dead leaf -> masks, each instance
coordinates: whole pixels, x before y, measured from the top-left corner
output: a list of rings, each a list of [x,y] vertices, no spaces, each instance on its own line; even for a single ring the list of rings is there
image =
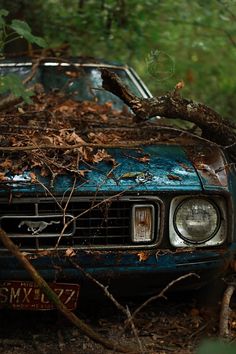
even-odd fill
[[[138,177],[143,176],[143,172],[129,172],[124,174],[119,178],[122,179],[134,179]]]
[[[68,248],[65,252],[65,256],[68,257],[72,257],[76,255],[76,254],[73,248],[72,247]]]
[[[167,177],[169,180],[174,180],[179,181],[183,179],[179,176],[174,175],[172,174],[168,174]]]
[[[187,171],[192,171],[193,169],[189,166],[184,163],[180,162],[179,161],[179,165],[184,169]]]
[[[150,161],[150,156],[149,155],[145,155],[143,156],[138,158],[138,161],[144,163],[146,163]]]
[[[7,176],[6,178],[5,173],[0,173],[0,181],[2,181],[7,180]]]
[[[25,112],[22,107],[19,107],[17,108],[19,113],[24,114]]]
[[[117,134],[109,133],[111,134],[106,134],[102,132],[96,133],[90,132],[88,135],[89,138],[91,142],[98,144],[111,144],[118,143],[121,139],[121,137]]]
[[[115,165],[115,161],[111,156],[111,155],[107,153],[105,149],[99,150],[101,149],[99,149],[96,154],[93,155],[93,161],[94,163],[98,163],[102,161],[110,162],[114,165]]]
[[[36,183],[37,181],[37,177],[35,173],[34,172],[30,172],[29,177],[30,175],[31,181],[32,183]]]
[[[80,76],[82,74],[78,71],[66,71],[65,74],[70,77],[72,78],[76,78]]]
[[[180,90],[184,88],[185,85],[183,80],[182,80],[176,84],[175,87],[176,90]]]
[[[83,177],[85,177],[88,172],[91,172],[91,170],[77,170],[79,174]]]
[[[103,123],[107,123],[108,121],[108,116],[106,114],[102,114],[101,113],[100,118]]]
[[[50,174],[49,170],[47,170],[49,169],[44,166],[43,165],[40,171],[40,176],[44,177],[48,177]]]
[[[140,262],[145,261],[149,258],[149,253],[147,252],[142,251],[138,253],[137,254],[138,258]]]
[[[6,158],[1,164],[0,162],[0,167],[4,169],[8,170],[12,168],[13,164],[12,160],[11,160],[8,158]]]

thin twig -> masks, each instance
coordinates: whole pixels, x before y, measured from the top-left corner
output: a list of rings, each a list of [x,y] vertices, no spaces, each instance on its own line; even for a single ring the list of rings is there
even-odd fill
[[[134,311],[132,315],[132,319],[146,306],[151,302],[161,297],[166,298],[165,293],[174,285],[179,282],[189,277],[194,276],[198,278],[200,278],[200,276],[195,273],[188,273],[188,274],[181,276],[176,279],[172,281],[158,294],[151,297],[141,305]]]
[[[111,300],[111,301],[116,307],[122,313],[128,318],[130,324],[135,337],[139,346],[140,350],[141,353],[144,354],[144,349],[141,341],[138,335],[138,333],[132,318],[129,308],[127,306],[126,308],[119,303],[115,298],[111,292],[109,291],[107,286],[105,286],[82,268],[79,264],[72,260],[72,256],[70,259],[71,264],[76,268],[85,276],[91,281],[97,285],[104,293],[107,298]]]
[[[105,199],[104,199],[96,204],[95,204],[88,209],[85,210],[79,214],[75,216],[65,224],[63,228],[56,244],[55,249],[57,249],[59,245],[60,241],[63,236],[65,229],[72,223],[76,221],[76,220],[90,211],[100,206],[101,205],[121,196],[129,190],[130,190],[134,187],[132,185],[131,187],[126,189],[126,190],[120,192]]]

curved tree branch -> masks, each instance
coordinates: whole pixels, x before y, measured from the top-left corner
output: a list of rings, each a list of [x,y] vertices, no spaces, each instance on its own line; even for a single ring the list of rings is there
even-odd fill
[[[182,119],[195,124],[200,128],[201,128],[203,137],[208,139],[219,145],[230,146],[228,150],[236,159],[236,136],[232,128],[232,124],[224,119],[219,114],[209,107],[205,105],[188,99],[182,98],[176,90],[163,96],[150,98],[140,98],[136,96],[127,88],[116,74],[106,69],[102,69],[103,88],[113,93],[123,100],[132,110],[135,113],[137,121],[147,120],[147,119],[155,116],[159,116],[172,119]]]

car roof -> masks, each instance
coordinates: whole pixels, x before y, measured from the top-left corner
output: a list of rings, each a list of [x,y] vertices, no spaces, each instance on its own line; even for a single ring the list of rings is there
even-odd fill
[[[41,59],[36,57],[17,57],[5,58],[1,60],[0,61],[0,66],[27,65],[31,65],[38,60],[40,60],[40,64],[43,65],[47,65],[51,64],[52,66],[56,64],[62,64],[66,66],[72,64],[72,65],[85,66],[97,66],[114,67],[122,69],[127,69],[128,67],[129,66],[116,62],[114,62],[101,59],[92,57],[85,56],[80,56],[78,57],[46,57]]]

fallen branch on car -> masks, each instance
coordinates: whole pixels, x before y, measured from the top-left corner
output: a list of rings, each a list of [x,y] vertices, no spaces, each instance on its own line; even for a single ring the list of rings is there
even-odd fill
[[[202,131],[202,136],[221,146],[226,146],[233,159],[236,159],[236,135],[234,131],[235,126],[209,107],[205,105],[188,99],[182,98],[177,90],[171,92],[159,97],[147,98],[140,98],[132,93],[124,84],[120,78],[114,73],[107,69],[102,69],[103,88],[114,94],[124,101],[132,110],[135,113],[137,122],[144,121],[152,117],[158,116],[171,119],[181,119],[196,124]]]

